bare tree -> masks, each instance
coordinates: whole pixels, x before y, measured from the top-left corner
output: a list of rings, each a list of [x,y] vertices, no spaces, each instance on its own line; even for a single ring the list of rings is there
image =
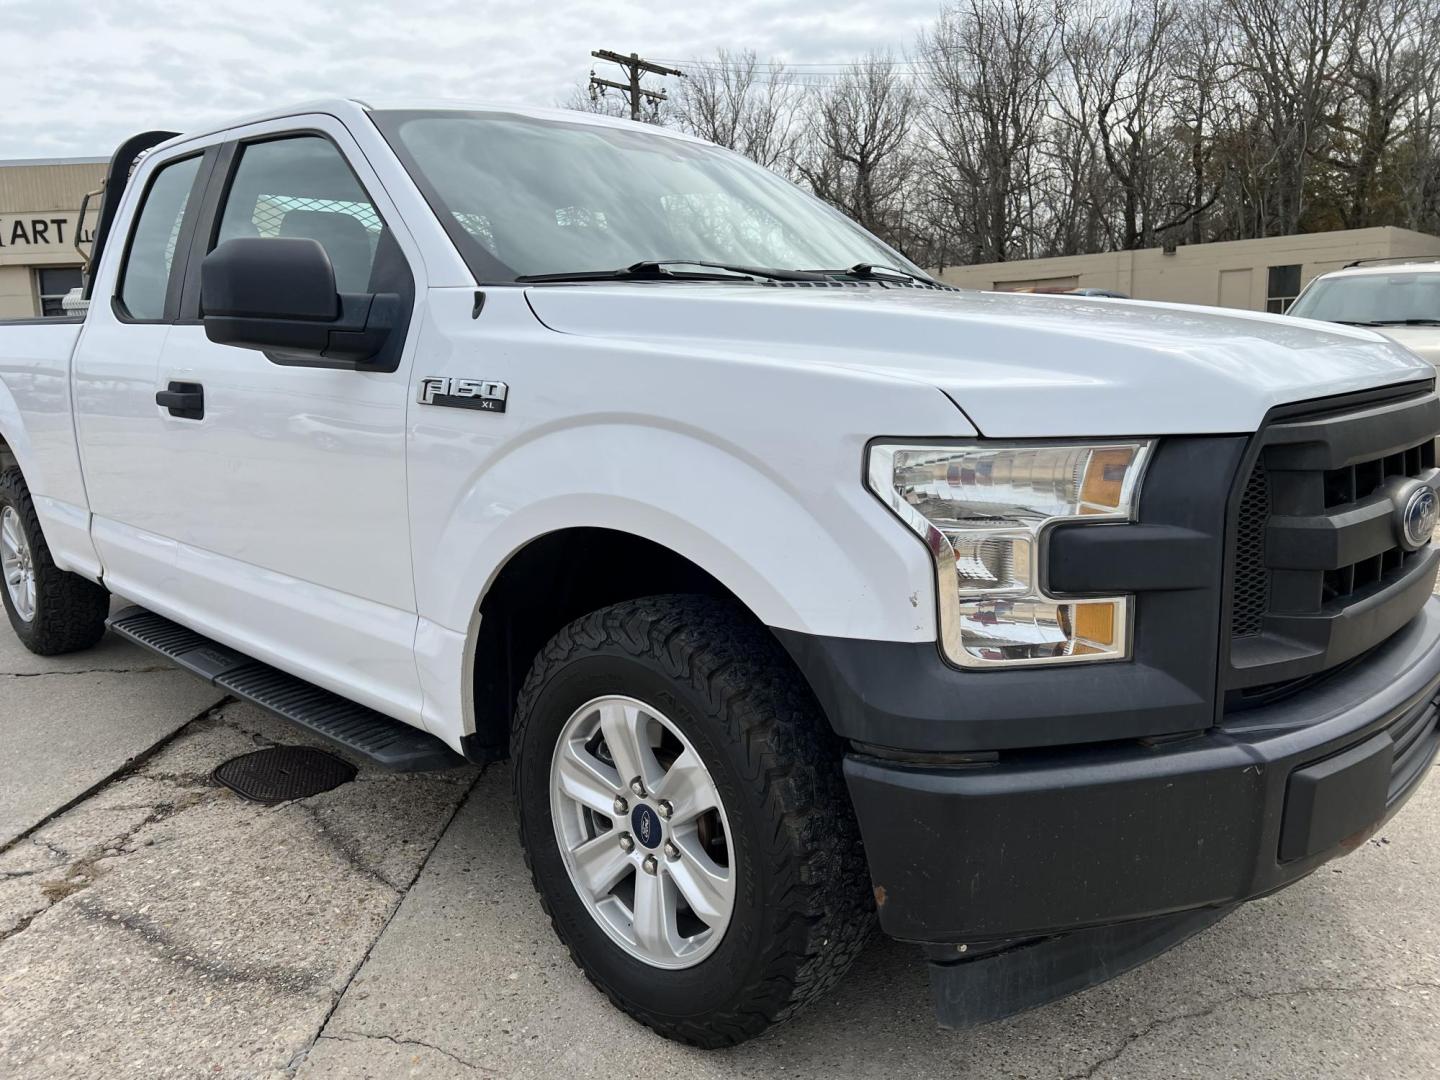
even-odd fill
[[[957,232],[970,238],[976,260],[999,261],[1025,254],[1034,231],[1032,193],[1024,182],[1039,166],[1050,98],[1048,81],[1056,63],[1057,28],[1050,7],[1042,0],[965,0],[942,13],[933,30],[921,36],[916,50],[926,66],[929,100],[924,115],[934,154],[928,176],[949,208]]]
[[[1174,120],[1176,137],[1183,142],[1187,177],[1183,210],[1177,217],[1190,243],[1201,243],[1205,238],[1206,214],[1221,197],[1224,164],[1218,177],[1213,174],[1215,134],[1220,122],[1227,55],[1232,40],[1223,15],[1223,0],[1182,0],[1176,34],[1173,75],[1169,87],[1169,108]]]
[[[1436,74],[1435,55],[1423,53],[1418,46],[1421,13],[1436,17],[1436,11],[1424,12],[1420,0],[1366,0],[1358,8],[1346,54],[1347,62],[1336,78],[1340,94],[1328,125],[1328,140],[1319,150],[1320,159],[1339,174],[1345,193],[1337,209],[1346,228],[1364,227],[1380,219],[1385,208],[1378,204],[1380,172],[1395,145],[1411,136],[1420,117],[1404,111],[1422,80],[1433,80]]]
[[[1250,180],[1261,194],[1261,235],[1288,234],[1299,230],[1304,211],[1310,162],[1322,140],[1324,123],[1333,109],[1338,91],[1338,73],[1342,70],[1361,0],[1226,0],[1239,35],[1231,66],[1245,82],[1253,106],[1254,132],[1263,135],[1265,157]]]
[[[1191,243],[1386,223],[1440,233],[1440,0],[949,0],[906,62],[884,54],[861,58],[838,74],[806,72],[805,79],[751,53],[718,51],[713,61],[696,62],[658,119],[733,149],[798,181],[927,266],[1151,246],[1181,238]],[[577,89],[568,105],[613,114],[624,104]]]
[[[1419,61],[1419,67],[1403,109],[1408,122],[1409,138],[1394,148],[1388,163],[1393,173],[1396,196],[1396,222],[1419,231],[1440,232],[1440,0],[1422,0],[1415,22],[1415,30],[1412,47]]]
[[[916,94],[889,53],[873,54],[849,68],[829,86],[811,93],[804,139],[794,164],[799,174],[814,192],[875,233],[902,246],[906,226],[903,194],[911,175],[910,130],[916,111]]]
[[[679,85],[672,112],[678,125],[695,135],[738,152],[773,170],[785,172],[791,155],[799,94],[778,62],[770,62],[760,69],[755,52],[747,50],[734,54],[720,48],[714,62],[687,65],[687,79]]]

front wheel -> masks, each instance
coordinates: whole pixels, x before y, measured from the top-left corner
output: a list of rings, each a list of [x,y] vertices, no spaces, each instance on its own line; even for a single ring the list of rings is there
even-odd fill
[[[104,588],[55,566],[37,518],[28,489],[18,468],[0,473],[0,587],[0,597],[15,633],[30,652],[47,656],[77,651],[94,645],[103,637],[110,596]]]
[[[840,771],[840,750],[805,685],[768,634],[729,607],[708,598],[667,596],[622,603],[585,617],[560,632],[537,658],[520,696],[511,748],[521,833],[534,882],[558,934],[586,975],[623,1010],[667,1037],[704,1047],[732,1046],[788,1018],[838,980],[863,945],[873,922],[865,861]]]

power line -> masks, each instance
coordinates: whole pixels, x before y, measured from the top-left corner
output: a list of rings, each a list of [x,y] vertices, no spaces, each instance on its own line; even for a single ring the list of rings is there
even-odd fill
[[[857,68],[886,67],[900,69],[921,69],[944,65],[945,61],[928,58],[914,58],[899,60],[869,60],[862,58],[854,58],[830,62],[791,62],[774,60],[753,62],[732,60],[722,61],[715,57],[707,58],[660,58],[659,62],[681,64],[692,67],[716,67],[737,66],[743,63],[747,67],[789,71],[798,68],[831,68],[843,71]]]
[[[626,56],[610,50],[592,50],[592,57],[617,64],[628,73],[628,83],[621,83],[598,77],[592,68],[589,84],[592,100],[610,88],[618,89],[627,96],[631,120],[641,120],[641,100],[647,101],[654,112],[668,96],[664,90],[653,90],[640,86],[641,73],[648,73],[667,76],[685,77],[683,71],[640,58],[635,52]]]

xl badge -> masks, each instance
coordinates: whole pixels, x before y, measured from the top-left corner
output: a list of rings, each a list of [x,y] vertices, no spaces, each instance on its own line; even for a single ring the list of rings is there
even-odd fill
[[[478,379],[445,377],[423,377],[419,383],[418,403],[428,405],[472,409],[495,412],[505,412],[509,386],[504,382]]]

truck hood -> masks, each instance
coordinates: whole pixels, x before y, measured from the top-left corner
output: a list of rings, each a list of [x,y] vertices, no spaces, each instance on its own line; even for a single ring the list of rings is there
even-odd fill
[[[1379,332],[1409,349],[1433,366],[1440,367],[1440,326],[1398,326],[1382,328]]]
[[[625,340],[678,353],[723,354],[815,369],[845,368],[933,386],[950,397],[982,434],[992,437],[1102,436],[1255,431],[1269,409],[1279,404],[1434,377],[1435,369],[1404,348],[1369,330],[1261,314],[1169,304],[1060,296],[864,287],[779,287],[652,283],[531,287],[526,294],[541,323],[560,333]],[[757,372],[757,400],[764,397]]]

